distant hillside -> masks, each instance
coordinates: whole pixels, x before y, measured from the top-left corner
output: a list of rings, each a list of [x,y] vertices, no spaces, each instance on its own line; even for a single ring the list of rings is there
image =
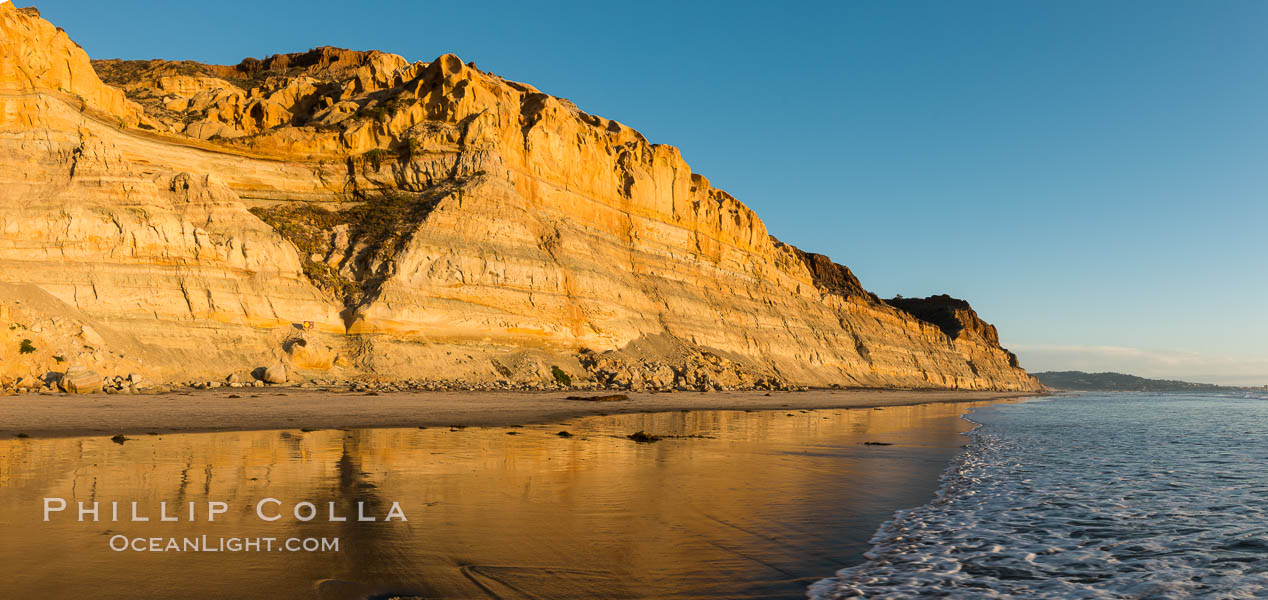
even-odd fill
[[[1132,391],[1155,392],[1206,391],[1222,391],[1248,389],[1243,387],[1234,387],[1172,380],[1150,379],[1116,372],[1089,373],[1078,371],[1033,373],[1043,385],[1053,389],[1079,391]]]

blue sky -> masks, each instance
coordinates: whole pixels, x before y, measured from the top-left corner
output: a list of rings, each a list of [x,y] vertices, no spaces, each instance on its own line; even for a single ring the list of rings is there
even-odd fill
[[[677,145],[693,168],[755,209],[774,236],[852,267],[867,287],[884,296],[947,293],[970,300],[1030,369],[1115,370],[1216,382],[1268,384],[1268,34],[1268,3],[1256,1],[942,1],[540,3],[518,2],[365,2],[360,9],[335,1],[182,3],[155,10],[153,2],[46,1],[38,8],[96,58],[171,58],[223,63],[323,45],[386,50],[420,61],[451,51],[482,68],[572,100],[584,110],[630,124],[655,142]]]

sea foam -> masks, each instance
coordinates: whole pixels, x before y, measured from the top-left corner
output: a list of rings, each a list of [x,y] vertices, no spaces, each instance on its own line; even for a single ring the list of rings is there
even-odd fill
[[[985,598],[1254,598],[1268,595],[1268,400],[1259,396],[1088,395],[988,408],[969,418],[981,425],[969,434],[973,440],[944,473],[936,498],[924,506],[898,512],[875,533],[865,563],[845,569],[809,588],[813,599],[912,597]]]

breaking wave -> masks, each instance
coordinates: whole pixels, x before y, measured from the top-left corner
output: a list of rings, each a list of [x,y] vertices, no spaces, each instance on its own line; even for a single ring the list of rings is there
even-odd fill
[[[935,499],[922,507],[900,511],[876,532],[866,562],[810,586],[809,597],[818,600],[858,597],[1035,598],[1252,598],[1268,596],[1268,404],[1262,395],[1222,396],[1184,396],[1119,394],[1071,396],[989,408],[973,415],[972,441],[945,472]]]

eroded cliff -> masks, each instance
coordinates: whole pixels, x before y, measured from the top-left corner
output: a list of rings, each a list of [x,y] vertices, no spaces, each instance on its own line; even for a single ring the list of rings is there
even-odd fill
[[[893,386],[1031,390],[1039,387],[966,304],[951,311],[952,328],[941,313],[883,301],[868,293],[847,268],[773,239],[753,211],[691,170],[674,147],[654,144],[621,123],[584,113],[571,103],[478,69],[452,55],[413,64],[396,55],[323,48],[227,66],[165,61],[90,61],[82,49],[35,12],[4,3],[0,13],[0,281],[26,287],[0,298],[29,322],[12,321],[0,355],[10,377],[58,367],[53,356],[104,371],[143,369],[156,378],[218,378],[232,371],[280,361],[304,376],[364,376],[529,385],[559,384],[691,389],[791,385]],[[32,343],[37,350],[18,355],[17,337],[32,339],[31,327],[54,319],[127,335],[127,350],[70,333]]]

